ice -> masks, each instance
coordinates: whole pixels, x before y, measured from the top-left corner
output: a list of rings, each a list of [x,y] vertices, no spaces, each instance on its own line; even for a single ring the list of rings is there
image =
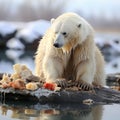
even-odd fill
[[[110,41],[110,46],[111,44],[112,48],[118,52],[120,52],[120,39],[114,39]]]
[[[99,45],[101,47],[103,47],[106,42],[102,37],[95,37],[95,43]]]
[[[11,49],[24,49],[26,47],[20,42],[21,41],[15,38],[13,38],[11,39],[7,42],[7,47]]]
[[[32,32],[34,32],[39,35],[44,35],[46,31],[50,26],[50,24],[51,26],[50,21],[42,20],[38,20],[40,21],[37,21],[29,23],[30,28],[34,31]]]
[[[19,57],[25,52],[22,50],[15,50],[9,49],[11,50],[6,50],[5,54],[6,54],[7,57],[13,60],[18,59],[19,59]]]
[[[105,34],[99,34],[101,35],[96,34],[95,41],[95,43],[99,45],[101,47],[106,46],[104,45],[108,45],[111,46],[111,50],[116,52],[120,52],[120,35],[118,34],[116,34],[112,33],[114,34],[110,33],[109,34],[107,33]]]
[[[7,35],[15,32],[16,30],[16,26],[9,22],[0,22],[0,33],[2,36],[6,36]]]
[[[36,39],[39,37],[34,33],[33,34],[33,30],[28,27],[28,28],[23,29],[17,33],[16,38],[18,39],[22,39],[26,41],[26,43],[31,43]]]
[[[118,73],[120,70],[120,64],[119,60],[120,62],[120,57],[118,57],[114,59],[110,62],[108,63],[106,63],[105,71],[106,69],[106,74],[111,73]]]
[[[39,37],[44,35],[45,31],[49,28],[50,24],[50,22],[45,20],[37,20],[39,21],[30,22],[27,24],[26,25],[26,26],[17,33],[16,38],[20,39],[20,38],[24,39],[27,43],[32,43],[35,39],[39,39]]]

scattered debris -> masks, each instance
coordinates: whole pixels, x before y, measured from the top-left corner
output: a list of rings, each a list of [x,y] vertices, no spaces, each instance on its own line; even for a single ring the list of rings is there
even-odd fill
[[[31,70],[28,69],[26,65],[16,64],[14,66],[13,64],[14,73],[10,75],[6,74],[3,74],[2,80],[0,82],[0,87],[5,89],[11,87],[15,89],[19,89],[20,90],[24,89],[31,90],[35,90],[39,88],[37,87],[41,85],[40,80],[40,78],[36,76],[33,75],[31,71]]]
[[[90,105],[91,105],[95,102],[91,99],[85,99],[84,101],[83,99],[83,104]]]

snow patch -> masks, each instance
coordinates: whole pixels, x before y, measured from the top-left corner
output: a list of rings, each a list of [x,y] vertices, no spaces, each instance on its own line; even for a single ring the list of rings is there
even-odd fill
[[[112,48],[118,52],[120,52],[120,39],[114,39],[110,41],[110,46],[111,44]]]
[[[7,47],[11,49],[24,49],[26,47],[20,42],[21,41],[15,38],[13,38],[11,39],[7,42]]]
[[[116,58],[110,62],[108,63],[106,63],[105,70],[106,70],[106,74],[111,73],[118,73],[120,70],[120,64],[119,60],[120,62],[120,57],[119,57],[117,58]]]
[[[9,34],[14,33],[17,29],[15,25],[9,22],[0,22],[0,34],[3,36],[5,36]]]
[[[5,53],[7,57],[13,60],[17,59],[25,52],[21,50],[14,50],[10,49],[12,50],[6,50],[6,52]]]
[[[35,39],[39,39],[39,37],[44,35],[45,31],[50,27],[50,22],[49,21],[41,20],[37,20],[39,21],[29,22],[29,23],[25,25],[25,27],[18,32],[16,36],[17,39],[21,39],[21,38],[25,40],[25,42],[30,43],[32,43]]]

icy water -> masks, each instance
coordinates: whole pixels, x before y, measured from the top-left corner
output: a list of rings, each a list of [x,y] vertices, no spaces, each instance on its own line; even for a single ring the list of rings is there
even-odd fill
[[[24,102],[20,101],[19,102],[9,101],[4,101],[4,103],[0,103],[0,120],[120,120],[120,104],[100,105],[91,106],[87,105],[75,104],[62,104],[58,105],[54,104],[45,104],[45,105],[33,103],[29,103],[29,101]],[[13,72],[12,67],[13,64],[17,63],[26,64],[34,73],[34,52],[30,51],[25,51],[27,52],[22,51],[8,50],[4,51],[0,51],[0,73],[6,73],[4,72],[11,73]],[[109,73],[120,72],[120,65],[119,60],[120,62],[120,58],[118,55],[117,57],[113,56],[112,59],[108,60],[110,61],[106,63],[106,69],[107,73]]]
[[[15,103],[7,103],[5,104],[0,106],[0,120],[120,120],[120,106],[119,104],[105,105],[101,105],[91,106],[78,104],[68,105],[41,105],[39,104],[31,105],[28,103],[27,105],[22,103],[17,104]]]

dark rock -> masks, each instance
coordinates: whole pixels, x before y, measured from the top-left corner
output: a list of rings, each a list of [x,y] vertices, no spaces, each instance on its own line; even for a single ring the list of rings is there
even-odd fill
[[[17,30],[14,31],[10,33],[5,35],[5,36],[0,33],[0,47],[2,48],[6,47],[6,42],[7,44],[8,40],[14,37],[15,37],[15,36],[17,32]]]
[[[100,103],[105,103],[103,104],[112,103],[120,103],[120,92],[118,92],[108,88],[95,88],[95,93],[88,91],[67,91],[63,90],[58,92],[46,90],[47,89],[39,88],[39,89],[35,91],[21,90],[16,90],[12,88],[10,88],[4,89],[0,88],[0,92],[1,96],[0,95],[1,102],[5,100],[6,101],[12,100],[21,101],[21,100],[24,101],[28,100],[31,101],[35,101],[41,103],[83,103],[84,100],[89,99],[93,100],[93,101],[95,104]]]
[[[8,40],[14,37],[15,37],[15,36],[17,32],[17,27],[15,26],[16,25],[10,22],[0,22],[0,47],[4,47],[2,48],[6,47],[6,44]]]
[[[33,101],[37,103],[83,103],[83,101],[88,99],[92,100],[94,104],[99,104],[116,103],[120,103],[120,92],[118,91],[113,90],[109,88],[99,87],[101,88],[94,88],[94,91],[82,91],[64,90],[64,89],[60,91],[52,91],[42,88],[40,88],[34,91],[25,90],[21,90],[10,88],[5,89],[1,88],[0,89],[0,98],[1,102],[6,101],[13,101],[11,100],[18,101]],[[117,74],[114,74],[108,75],[107,80],[111,80],[109,81],[117,79],[120,77],[120,75],[118,72]],[[2,75],[4,74],[0,74],[0,78],[2,78]]]
[[[21,36],[19,39],[25,46],[25,49],[28,50],[36,50],[39,44],[40,38],[41,40],[42,36],[39,37],[31,41],[34,41],[30,43],[26,42],[26,39],[25,38]]]

